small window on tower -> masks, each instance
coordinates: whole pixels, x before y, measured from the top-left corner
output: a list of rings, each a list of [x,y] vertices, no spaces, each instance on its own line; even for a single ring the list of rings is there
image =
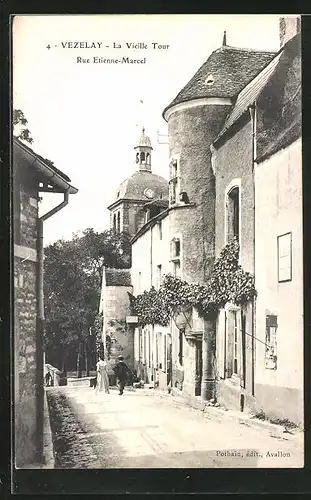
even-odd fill
[[[175,204],[179,202],[179,168],[178,161],[177,159],[173,159],[170,163],[170,178],[169,183],[170,201],[170,205]]]
[[[145,152],[141,152],[141,162],[144,162],[145,160]]]
[[[212,75],[210,75],[206,78],[205,83],[205,84],[209,86],[213,85],[214,81],[214,79]]]

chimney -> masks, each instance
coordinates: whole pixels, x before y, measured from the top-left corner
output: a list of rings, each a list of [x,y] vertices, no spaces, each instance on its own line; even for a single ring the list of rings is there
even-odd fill
[[[292,38],[298,33],[301,31],[300,22],[300,16],[296,16],[298,17],[281,17],[279,21],[279,30],[280,44],[280,48],[281,48]]]

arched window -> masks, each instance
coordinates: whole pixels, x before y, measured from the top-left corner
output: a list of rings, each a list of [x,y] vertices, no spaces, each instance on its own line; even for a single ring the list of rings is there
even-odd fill
[[[146,153],[146,163],[149,164],[150,164],[150,154],[148,153]]]
[[[116,233],[116,213],[114,213],[113,218],[113,229]]]
[[[145,152],[141,152],[140,156],[141,162],[145,162]]]
[[[120,233],[120,212],[118,212],[117,219],[117,232]]]

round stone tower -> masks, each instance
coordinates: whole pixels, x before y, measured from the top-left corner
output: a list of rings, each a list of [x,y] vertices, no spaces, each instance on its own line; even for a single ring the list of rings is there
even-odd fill
[[[165,109],[162,115],[168,124],[170,164],[170,177],[169,182],[170,204],[169,218],[170,222],[170,234],[179,242],[180,264],[179,274],[186,280],[192,282],[204,282],[210,273],[214,258],[215,208],[215,190],[214,175],[211,163],[211,146],[221,129],[238,93],[271,59],[271,53],[231,47],[226,45],[226,36],[224,36],[222,47],[214,51],[193,77]]]
[[[222,47],[214,51],[193,77],[163,112],[163,117],[168,123],[170,166],[169,193],[169,212],[170,256],[172,272],[189,282],[204,283],[210,275],[214,261],[215,209],[215,196],[223,196],[223,193],[215,193],[215,180],[211,160],[213,143],[225,124],[227,116],[236,100],[238,94],[259,72],[271,59],[271,53],[231,47],[226,45],[226,36],[224,36]],[[182,329],[172,323],[172,386],[181,388],[183,392],[193,396],[201,394],[203,401],[215,396],[214,352],[216,325],[213,319],[202,321],[194,311],[191,324]]]

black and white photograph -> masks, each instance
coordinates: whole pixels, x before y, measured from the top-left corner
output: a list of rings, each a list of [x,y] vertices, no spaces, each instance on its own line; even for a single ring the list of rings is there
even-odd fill
[[[12,112],[14,281],[12,462],[16,469],[117,469],[304,468],[304,362],[301,53],[301,15],[255,14],[158,14],[26,15],[12,17]]]

